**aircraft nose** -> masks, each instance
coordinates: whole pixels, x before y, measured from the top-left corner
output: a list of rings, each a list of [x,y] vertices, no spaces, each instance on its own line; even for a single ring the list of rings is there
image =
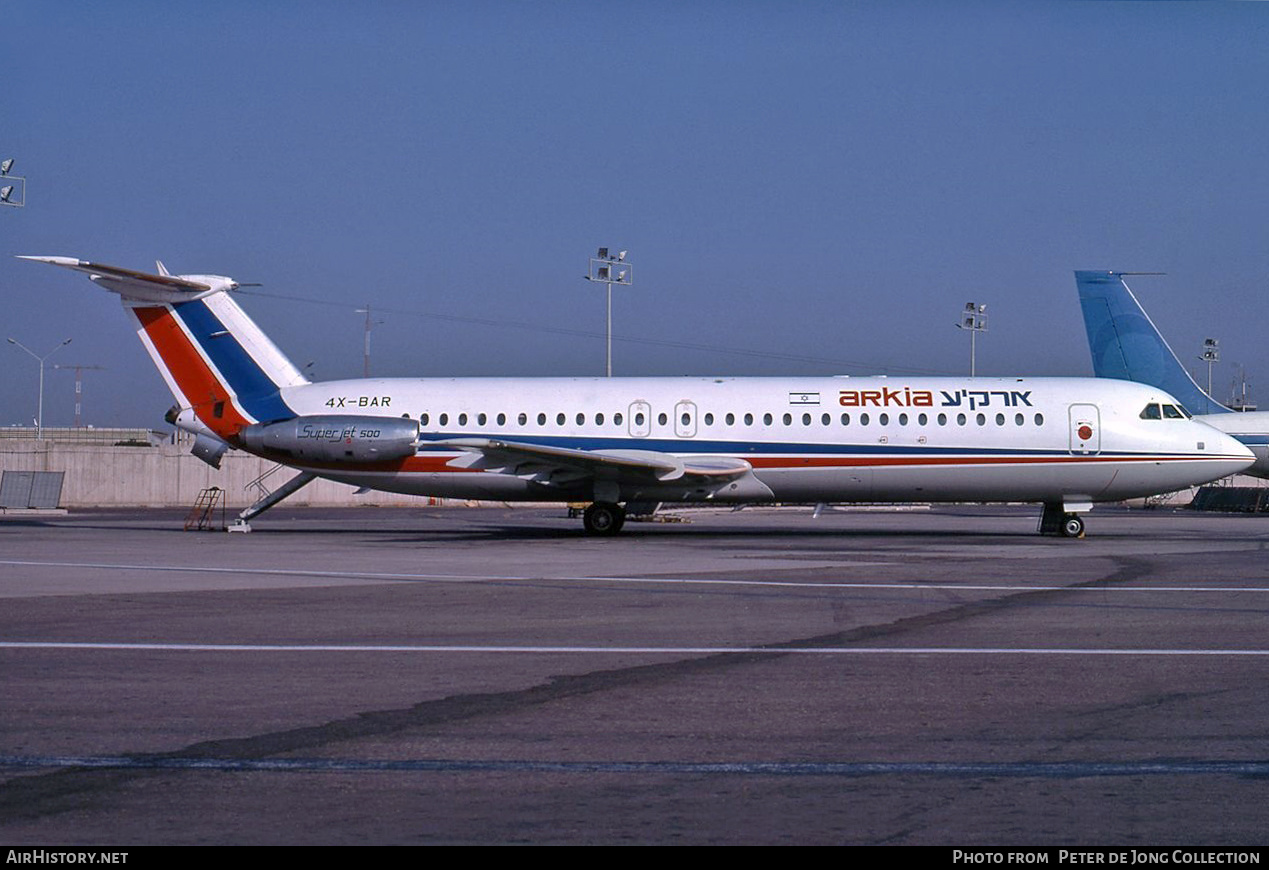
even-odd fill
[[[1207,452],[1220,458],[1227,468],[1226,475],[1238,473],[1252,466],[1256,461],[1256,456],[1247,446],[1234,437],[1211,427],[1206,424],[1201,423],[1205,430],[1203,437],[1207,444]]]

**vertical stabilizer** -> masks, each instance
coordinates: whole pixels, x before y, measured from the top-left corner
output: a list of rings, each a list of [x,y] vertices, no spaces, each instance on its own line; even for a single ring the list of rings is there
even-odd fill
[[[239,285],[227,277],[210,275],[171,275],[161,262],[156,264],[160,274],[151,274],[63,257],[23,257],[87,273],[93,282],[119,294],[137,329],[140,338],[182,409],[191,409],[198,422],[223,440],[232,442],[244,426],[290,418],[295,415],[282,398],[281,389],[307,383],[306,379],[228,294]]]
[[[1175,397],[1192,413],[1201,415],[1231,411],[1213,399],[1197,385],[1143,309],[1122,278],[1125,273],[1101,271],[1076,271],[1075,275],[1095,374],[1099,377],[1129,380],[1158,387]]]

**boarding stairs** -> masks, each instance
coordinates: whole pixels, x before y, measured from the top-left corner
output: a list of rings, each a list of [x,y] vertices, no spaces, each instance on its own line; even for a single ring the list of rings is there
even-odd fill
[[[227,530],[231,532],[251,532],[249,520],[272,507],[316,479],[317,475],[309,472],[301,472],[283,484],[277,490],[270,490],[267,481],[286,466],[279,464],[275,464],[249,483],[244,488],[250,491],[254,489],[260,496],[258,500],[239,514],[235,521]]]

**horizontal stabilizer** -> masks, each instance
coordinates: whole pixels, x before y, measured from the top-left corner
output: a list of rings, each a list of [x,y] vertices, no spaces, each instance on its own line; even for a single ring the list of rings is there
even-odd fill
[[[47,263],[86,273],[92,276],[102,276],[110,279],[116,283],[147,287],[194,292],[205,292],[212,289],[212,285],[165,274],[157,275],[67,257],[49,256],[18,256],[18,258]]]

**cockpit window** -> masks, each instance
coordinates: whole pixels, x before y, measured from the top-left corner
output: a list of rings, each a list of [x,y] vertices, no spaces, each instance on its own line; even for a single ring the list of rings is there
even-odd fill
[[[1162,407],[1164,417],[1168,419],[1185,419],[1186,416],[1181,409],[1174,405],[1168,404],[1164,404]]]
[[[1152,420],[1157,420],[1162,419],[1160,405],[1156,403],[1151,403],[1146,406],[1139,415],[1141,419]]]

